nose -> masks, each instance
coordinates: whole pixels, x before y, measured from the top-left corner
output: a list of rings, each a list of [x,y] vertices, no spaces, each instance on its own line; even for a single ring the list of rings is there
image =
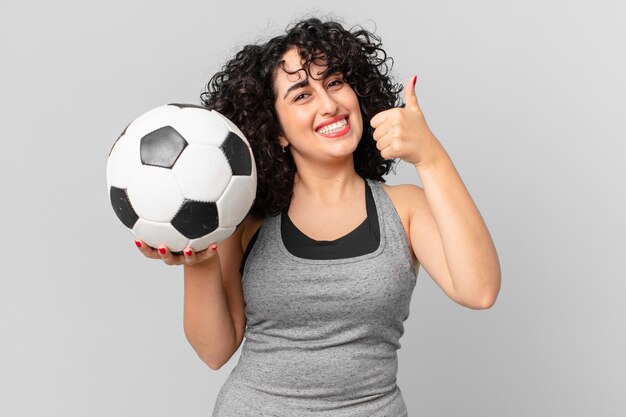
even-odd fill
[[[319,95],[318,93],[319,101],[319,113],[322,115],[333,115],[337,113],[338,108],[338,104],[330,94],[324,88]]]

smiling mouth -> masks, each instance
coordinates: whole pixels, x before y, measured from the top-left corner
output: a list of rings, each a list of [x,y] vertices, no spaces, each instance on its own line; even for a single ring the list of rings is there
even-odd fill
[[[327,135],[339,132],[345,129],[348,124],[348,122],[347,117],[339,121],[323,127],[317,130],[318,133],[322,135]]]

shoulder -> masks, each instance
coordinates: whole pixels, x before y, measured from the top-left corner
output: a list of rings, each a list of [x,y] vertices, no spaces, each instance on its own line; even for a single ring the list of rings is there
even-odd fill
[[[383,189],[389,197],[397,211],[404,220],[405,216],[408,220],[413,216],[413,211],[419,206],[419,202],[424,200],[425,196],[423,188],[413,184],[388,185],[383,183],[381,183]]]
[[[252,238],[259,229],[263,221],[263,217],[258,216],[248,215],[244,219],[240,225],[241,231],[241,243],[242,251],[245,252]]]
[[[236,228],[234,232],[226,239],[218,243],[218,250],[223,272],[232,279],[236,278],[238,269],[245,254],[246,249],[252,238],[261,225],[263,219],[257,216],[247,215],[241,223]]]
[[[415,193],[423,192],[422,188],[414,184],[406,184],[390,185],[386,183],[380,182],[380,183],[383,188],[388,194],[393,193],[399,196],[404,196],[408,194]]]

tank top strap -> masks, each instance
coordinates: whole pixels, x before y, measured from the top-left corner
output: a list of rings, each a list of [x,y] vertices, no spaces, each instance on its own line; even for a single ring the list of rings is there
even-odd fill
[[[399,214],[394,206],[393,202],[384,189],[382,182],[370,179],[366,179],[372,190],[376,204],[381,226],[381,235],[383,228],[387,240],[392,250],[397,251],[396,253],[402,253],[412,264],[412,255],[410,251],[410,247],[406,233]]]

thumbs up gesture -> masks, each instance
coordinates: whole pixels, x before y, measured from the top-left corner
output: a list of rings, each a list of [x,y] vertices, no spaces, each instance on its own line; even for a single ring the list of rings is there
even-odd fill
[[[404,88],[404,95],[406,104],[404,108],[394,108],[383,111],[377,114],[371,119],[370,124],[374,130],[373,136],[376,141],[382,157],[386,159],[400,158],[409,163],[417,165],[431,158],[430,153],[434,152],[440,145],[428,126],[418,103],[415,91],[415,84],[417,76],[413,76]]]

